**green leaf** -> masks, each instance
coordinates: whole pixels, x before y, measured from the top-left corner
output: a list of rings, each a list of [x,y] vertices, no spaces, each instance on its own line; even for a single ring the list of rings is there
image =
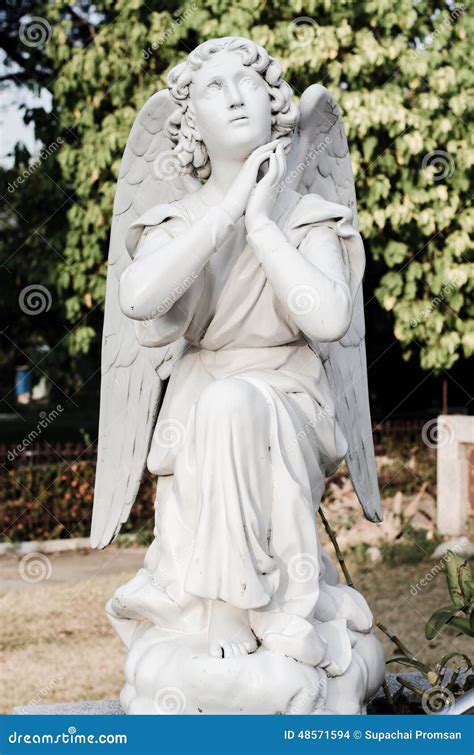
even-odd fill
[[[415,659],[412,659],[404,656],[392,658],[386,662],[388,663],[398,663],[405,666],[416,668],[424,674],[429,674],[432,670],[429,666]]]
[[[445,562],[446,580],[447,578],[448,589],[454,606],[461,607],[465,605],[465,600],[461,584],[461,570],[466,562],[449,550],[446,555]]]
[[[461,617],[456,617],[449,622],[449,625],[454,628],[459,630],[462,633],[468,635],[466,636],[474,637],[474,630],[470,627],[470,622],[467,618]]]
[[[472,591],[473,583],[470,565],[467,561],[464,561],[459,568],[458,573],[459,582],[463,597],[463,601],[466,605],[471,600],[472,596]]]
[[[453,652],[446,655],[438,662],[437,667],[438,672],[444,673],[444,670],[450,661],[451,661],[455,658],[461,658],[465,661],[466,665],[466,669],[468,670],[472,667],[472,663],[469,657],[462,653],[457,652]]]
[[[432,614],[425,627],[425,635],[427,639],[431,640],[442,630],[445,625],[451,622],[458,612],[459,608],[450,606],[452,607],[446,607],[439,609]]]

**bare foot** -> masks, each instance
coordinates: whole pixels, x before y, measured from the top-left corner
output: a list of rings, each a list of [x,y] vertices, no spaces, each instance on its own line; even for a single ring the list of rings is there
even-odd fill
[[[155,625],[165,628],[179,629],[183,619],[183,612],[180,606],[169,597],[166,592],[155,584],[150,573],[144,569],[140,569],[136,576],[115,591],[111,603],[112,610],[121,618],[139,620],[148,619]]]
[[[314,618],[320,621],[327,621],[341,618],[346,619],[348,629],[364,633],[370,632],[373,627],[373,616],[365,599],[359,592],[347,585],[339,585],[333,586],[320,581],[320,595],[314,611]]]
[[[257,642],[248,622],[248,612],[220,600],[213,600],[211,606],[211,610],[209,626],[209,654],[215,658],[226,658],[253,653],[257,648]]]
[[[310,622],[299,616],[275,612],[251,611],[251,618],[252,628],[264,647],[273,652],[290,657],[305,664],[324,668],[330,661],[326,654],[327,648],[327,641],[320,636],[315,628]]]

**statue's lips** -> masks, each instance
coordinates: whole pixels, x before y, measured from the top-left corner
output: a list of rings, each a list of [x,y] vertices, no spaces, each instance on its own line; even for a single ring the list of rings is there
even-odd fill
[[[237,116],[237,117],[231,120],[230,122],[231,124],[236,123],[245,123],[249,121],[249,118],[246,116]]]

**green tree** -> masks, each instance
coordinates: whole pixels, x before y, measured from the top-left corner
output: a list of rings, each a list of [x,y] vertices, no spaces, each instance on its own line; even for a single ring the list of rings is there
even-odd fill
[[[340,105],[347,128],[356,179],[360,225],[367,244],[369,279],[375,283],[377,301],[392,316],[394,333],[407,359],[416,354],[425,370],[449,369],[460,358],[473,353],[472,246],[473,212],[468,193],[474,150],[469,138],[474,88],[468,65],[473,22],[463,7],[436,0],[402,1],[395,6],[387,0],[346,0],[337,4],[324,0],[227,3],[220,0],[190,0],[184,3],[146,0],[99,0],[89,12],[86,35],[70,44],[78,24],[66,2],[56,0],[43,6],[52,33],[42,52],[54,75],[50,85],[64,142],[58,156],[64,181],[74,188],[75,198],[67,213],[68,229],[57,277],[70,323],[75,326],[68,343],[73,354],[87,353],[100,327],[112,202],[121,156],[136,113],[153,91],[166,86],[166,73],[197,44],[212,36],[241,35],[255,39],[283,63],[285,76],[299,95],[310,83],[321,82],[333,92]]]
[[[0,305],[1,331],[0,369],[2,388],[7,404],[12,404],[13,367],[21,363],[29,365],[35,381],[46,373],[53,383],[65,389],[77,387],[80,370],[71,369],[68,341],[71,324],[66,316],[57,285],[60,264],[68,267],[63,252],[67,230],[67,211],[74,198],[74,185],[64,179],[58,160],[58,154],[63,143],[62,134],[68,133],[60,122],[58,100],[53,95],[51,108],[45,108],[40,102],[34,107],[23,106],[24,123],[33,123],[36,138],[44,145],[38,154],[33,154],[19,141],[12,156],[13,167],[1,166],[0,171],[0,193],[2,197],[0,216],[0,260],[4,293]],[[54,82],[58,72],[48,47],[52,32],[48,14],[49,3],[30,0],[10,0],[0,11],[0,47],[4,53],[0,89],[8,89],[11,101],[24,86],[36,95],[48,89],[54,94]],[[72,8],[64,4],[59,10],[60,23],[69,23],[69,44],[82,48],[90,42],[92,27],[84,14],[89,3],[76,2]]]

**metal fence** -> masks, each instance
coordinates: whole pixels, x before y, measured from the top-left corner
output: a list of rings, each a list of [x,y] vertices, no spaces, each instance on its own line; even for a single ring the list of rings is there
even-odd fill
[[[95,461],[97,448],[95,443],[87,444],[78,442],[72,443],[63,442],[59,443],[36,442],[21,450],[12,445],[0,444],[0,462],[8,468],[23,466],[41,466],[55,464],[62,462],[72,463],[79,461]],[[422,431],[427,420],[415,419],[395,419],[373,424],[373,435],[375,450],[377,454],[385,453],[398,445],[417,445],[422,443]]]

